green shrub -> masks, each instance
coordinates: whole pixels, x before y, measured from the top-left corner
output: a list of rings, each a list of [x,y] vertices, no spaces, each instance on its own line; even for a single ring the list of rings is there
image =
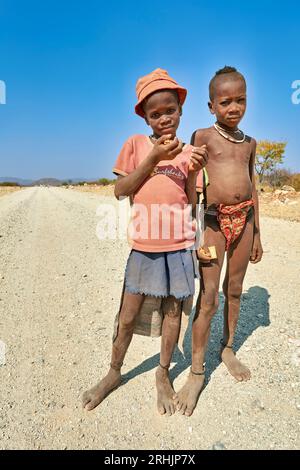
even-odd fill
[[[16,182],[0,182],[0,186],[9,186],[11,187],[16,186],[20,186],[20,184]]]
[[[115,184],[115,180],[113,180],[106,178],[100,178],[97,182],[97,184],[103,185],[104,186],[112,184]]]

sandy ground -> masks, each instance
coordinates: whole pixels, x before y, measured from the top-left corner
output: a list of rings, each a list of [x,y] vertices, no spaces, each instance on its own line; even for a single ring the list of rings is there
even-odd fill
[[[112,240],[100,241],[95,234],[99,218],[95,211],[101,203],[119,204],[111,197],[59,188],[30,188],[0,197],[0,339],[3,343],[0,371],[0,449],[251,449],[296,449],[300,447],[299,419],[300,407],[299,389],[300,383],[299,292],[300,232],[298,223],[262,217],[262,230],[265,253],[263,261],[258,265],[249,267],[244,286],[240,320],[236,341],[237,355],[251,368],[253,377],[249,383],[236,383],[217,358],[222,327],[221,311],[215,316],[207,358],[207,382],[193,416],[189,418],[177,414],[168,418],[157,414],[154,374],[159,357],[159,340],[135,336],[125,360],[123,384],[92,412],[83,411],[80,402],[81,393],[96,382],[106,371],[110,356],[113,319],[118,308],[126,259],[129,251],[126,241]],[[190,362],[190,329],[185,340],[186,359],[176,350],[171,370],[176,390],[184,383]],[[3,342],[7,346],[4,365]]]

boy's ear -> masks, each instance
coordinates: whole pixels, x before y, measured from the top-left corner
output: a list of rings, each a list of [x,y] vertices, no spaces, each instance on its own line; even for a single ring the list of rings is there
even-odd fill
[[[146,116],[144,118],[147,125],[149,126],[149,122]]]
[[[215,114],[215,113],[212,102],[210,100],[208,103],[208,107],[211,113],[211,114]]]
[[[183,105],[179,104],[179,115],[182,116],[182,106]]]

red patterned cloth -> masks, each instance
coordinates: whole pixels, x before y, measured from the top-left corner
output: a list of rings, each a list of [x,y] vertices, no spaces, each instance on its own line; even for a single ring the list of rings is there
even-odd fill
[[[220,204],[218,207],[218,213],[217,217],[220,225],[221,230],[226,239],[226,251],[234,241],[238,238],[242,231],[245,225],[246,221],[247,215],[250,209],[254,204],[253,198],[241,203],[233,205],[228,205]]]

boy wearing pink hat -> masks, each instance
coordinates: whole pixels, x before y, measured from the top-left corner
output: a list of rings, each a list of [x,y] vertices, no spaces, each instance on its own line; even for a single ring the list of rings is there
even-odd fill
[[[176,136],[187,91],[171,78],[165,70],[157,69],[138,80],[136,88],[138,101],[134,110],[152,129],[152,135],[134,135],[125,142],[112,171],[119,176],[115,186],[115,195],[118,199],[123,196],[129,196],[133,202],[130,235],[132,247],[126,266],[124,285],[116,332],[114,336],[110,368],[107,375],[95,386],[83,395],[83,406],[88,410],[95,408],[121,381],[121,367],[133,335],[135,324],[146,297],[150,296],[162,299],[163,316],[160,362],[156,372],[157,404],[159,413],[170,415],[175,412],[174,400],[176,396],[169,377],[169,368],[172,356],[179,335],[183,300],[193,296],[195,287],[194,280],[198,275],[194,256],[195,235],[196,229],[191,213],[197,202],[196,188],[202,189],[202,170],[207,160],[206,145],[198,148],[183,144]]]

